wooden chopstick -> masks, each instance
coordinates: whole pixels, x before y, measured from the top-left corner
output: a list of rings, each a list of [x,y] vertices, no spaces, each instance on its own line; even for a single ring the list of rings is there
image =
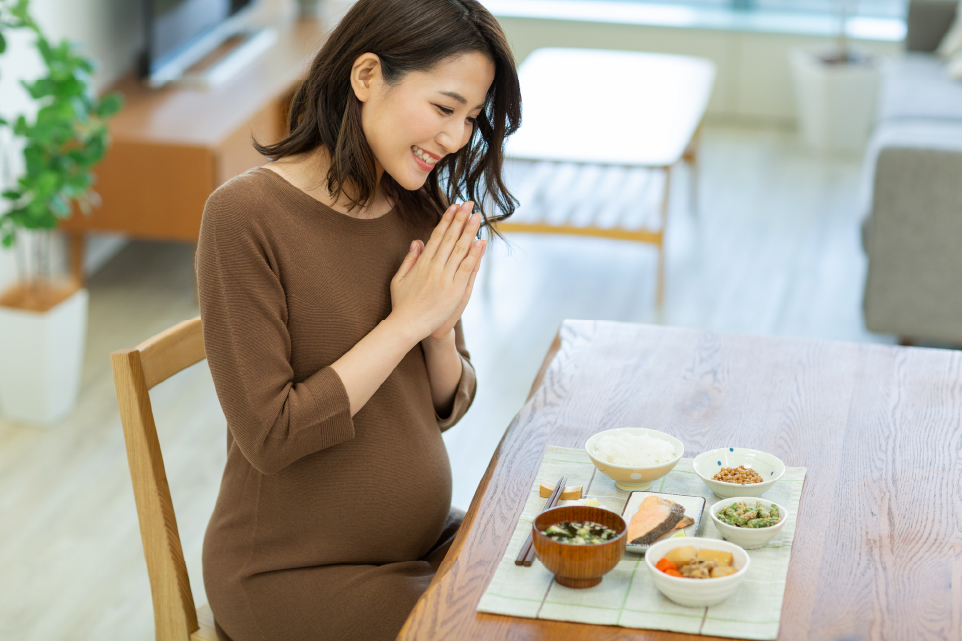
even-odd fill
[[[533,562],[534,558],[533,539],[533,534],[530,532],[515,561],[516,565],[530,566]],[[563,476],[558,483],[542,509],[542,513],[556,506],[560,496],[567,482],[567,476]]]

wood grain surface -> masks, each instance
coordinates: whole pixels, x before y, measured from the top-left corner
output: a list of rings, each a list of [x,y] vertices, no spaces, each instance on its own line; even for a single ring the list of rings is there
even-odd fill
[[[673,639],[685,636],[662,632],[478,614],[475,608],[502,557],[547,445],[580,447],[597,431],[623,426],[649,427],[670,432],[685,443],[686,456],[729,445],[760,449],[777,455],[789,466],[807,466],[778,639],[962,639],[962,354],[953,351],[737,335],[600,321],[565,321],[531,397],[509,426],[478,489],[456,541],[427,592],[421,597],[398,639],[541,639],[564,640]]]

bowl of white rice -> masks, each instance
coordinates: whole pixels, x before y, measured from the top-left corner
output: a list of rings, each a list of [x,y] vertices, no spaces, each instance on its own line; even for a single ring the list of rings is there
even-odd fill
[[[598,470],[613,479],[618,488],[628,491],[647,490],[653,481],[661,478],[671,471],[682,457],[684,450],[683,444],[676,438],[666,433],[647,428],[625,427],[600,432],[587,440],[585,448]]]

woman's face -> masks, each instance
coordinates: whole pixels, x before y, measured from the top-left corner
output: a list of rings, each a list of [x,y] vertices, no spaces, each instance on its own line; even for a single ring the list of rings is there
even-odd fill
[[[482,111],[487,93],[495,75],[494,63],[481,53],[472,52],[442,61],[428,71],[407,73],[393,88],[382,80],[379,59],[373,54],[365,54],[358,58],[352,71],[352,85],[362,105],[361,120],[366,139],[375,156],[379,179],[382,171],[386,172],[405,189],[414,191],[421,187],[437,162],[446,155],[454,153],[468,143],[473,133],[474,120]]]

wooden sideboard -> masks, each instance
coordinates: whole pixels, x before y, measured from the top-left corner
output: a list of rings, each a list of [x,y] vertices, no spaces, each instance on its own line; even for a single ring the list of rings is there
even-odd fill
[[[160,89],[146,88],[134,74],[124,78],[110,89],[122,92],[126,105],[110,122],[111,146],[102,163],[96,167],[97,183],[93,186],[103,201],[88,217],[77,211],[60,226],[70,237],[72,252],[71,268],[75,278],[82,282],[84,236],[89,231],[121,232],[135,238],[196,242],[206,199],[219,185],[266,160],[251,147],[251,136],[263,143],[278,141],[286,131],[288,106],[294,91],[326,34],[320,21],[296,19],[290,11],[277,10],[258,17],[255,22],[272,26],[279,31],[275,44],[226,83],[208,90],[173,86]]]

